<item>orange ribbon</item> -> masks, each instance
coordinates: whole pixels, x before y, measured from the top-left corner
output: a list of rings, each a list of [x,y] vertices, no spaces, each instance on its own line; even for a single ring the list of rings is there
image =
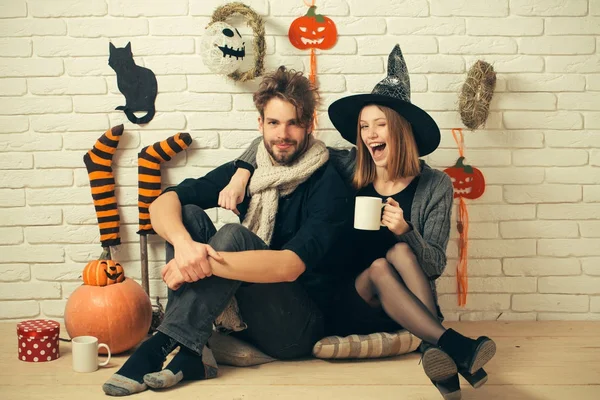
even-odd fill
[[[456,272],[457,280],[458,304],[462,306],[466,305],[468,289],[468,273],[467,269],[468,255],[468,232],[469,222],[467,206],[463,197],[459,197],[459,202],[457,224],[457,228],[459,235],[459,241],[458,245],[459,249],[459,259]],[[451,131],[457,144],[460,157],[464,157],[464,136],[461,128],[456,128]]]

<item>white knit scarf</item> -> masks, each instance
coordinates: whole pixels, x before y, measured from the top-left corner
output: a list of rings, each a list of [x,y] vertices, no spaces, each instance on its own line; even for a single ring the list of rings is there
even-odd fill
[[[248,188],[251,199],[247,213],[242,224],[257,235],[268,245],[271,241],[278,208],[279,197],[291,194],[298,186],[304,182],[318,169],[328,161],[329,154],[325,145],[322,141],[314,139],[311,134],[309,138],[308,148],[293,164],[284,166],[273,165],[270,157],[264,145],[259,144],[256,157],[257,167],[253,175]]]

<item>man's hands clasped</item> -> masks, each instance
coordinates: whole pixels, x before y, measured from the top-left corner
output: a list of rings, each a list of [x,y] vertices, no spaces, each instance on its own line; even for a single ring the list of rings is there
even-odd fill
[[[209,257],[217,261],[223,261],[222,256],[215,250],[210,245],[196,242],[190,238],[173,244],[175,252],[175,257],[161,269],[162,278],[169,288],[173,290],[177,290],[185,283],[191,283],[203,279],[212,275],[212,269],[209,261]]]
[[[173,243],[175,251],[175,257],[162,268],[161,272],[163,280],[171,290],[176,290],[185,283],[191,283],[203,279],[212,275],[212,269],[209,262],[209,257],[221,262],[223,261],[222,256],[209,245],[193,241],[190,237]],[[218,205],[224,209],[230,210],[239,216],[237,205],[243,201],[246,188],[251,174],[246,170],[242,169],[238,169],[228,184],[219,194]]]

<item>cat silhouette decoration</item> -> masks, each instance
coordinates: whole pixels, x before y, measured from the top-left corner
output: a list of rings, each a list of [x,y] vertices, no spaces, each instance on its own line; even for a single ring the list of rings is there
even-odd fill
[[[118,89],[125,97],[126,105],[116,107],[116,110],[120,110],[124,112],[128,119],[135,124],[146,124],[151,121],[155,114],[155,101],[157,94],[157,82],[155,74],[149,69],[136,65],[133,56],[131,49],[131,42],[122,48],[117,48],[110,42],[109,47],[110,52],[108,64],[116,72]],[[133,112],[146,112],[146,116],[138,117]]]

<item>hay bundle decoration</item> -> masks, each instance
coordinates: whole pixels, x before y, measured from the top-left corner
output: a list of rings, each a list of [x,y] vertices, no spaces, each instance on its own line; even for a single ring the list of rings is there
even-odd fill
[[[470,69],[467,75],[467,78],[462,87],[459,97],[459,107],[462,123],[470,129],[474,130],[482,126],[485,122],[489,113],[489,105],[492,99],[496,83],[496,74],[492,66],[488,63],[479,59]]]

